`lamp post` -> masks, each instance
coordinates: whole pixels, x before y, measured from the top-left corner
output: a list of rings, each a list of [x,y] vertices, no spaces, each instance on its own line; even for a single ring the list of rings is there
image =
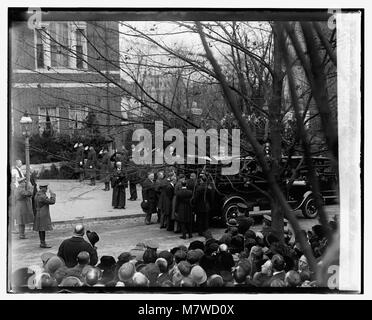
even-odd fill
[[[30,182],[30,163],[29,144],[29,140],[31,131],[32,121],[31,117],[29,116],[27,112],[25,112],[20,121],[22,132],[22,134],[25,138],[25,148],[26,168],[26,179],[27,183],[26,184],[26,188],[27,188]]]

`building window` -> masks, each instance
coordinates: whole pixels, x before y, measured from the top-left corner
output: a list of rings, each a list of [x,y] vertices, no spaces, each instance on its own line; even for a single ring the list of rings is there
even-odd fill
[[[81,69],[85,68],[84,67],[83,58],[84,60],[84,44],[86,44],[85,34],[85,30],[81,28],[77,28],[75,32],[76,44],[76,49],[75,47],[76,53],[76,68]]]
[[[68,125],[70,129],[82,129],[83,127],[84,122],[88,114],[88,109],[87,107],[75,106],[70,106],[68,110],[69,116],[69,125]]]
[[[50,44],[51,58],[51,67],[56,68],[65,68],[69,67],[69,53],[68,49],[69,45],[69,38],[68,36],[69,32],[68,27],[68,23],[60,23],[62,22],[54,23],[54,22],[49,25]]]
[[[35,42],[36,68],[41,69],[49,67],[53,69],[65,69],[69,68],[74,69],[87,69],[87,64],[83,61],[87,54],[86,27],[86,22],[44,22],[42,29],[35,29]]]
[[[53,131],[58,133],[60,132],[59,123],[59,111],[58,107],[39,107],[38,113],[39,117],[38,119],[39,127],[39,133],[42,134],[45,130],[47,127],[47,117],[49,116],[50,120],[51,128]]]
[[[44,62],[44,58],[45,44],[43,41],[43,32],[45,32],[44,28],[40,28],[42,29],[36,29],[36,64],[37,68],[43,68],[45,67]]]

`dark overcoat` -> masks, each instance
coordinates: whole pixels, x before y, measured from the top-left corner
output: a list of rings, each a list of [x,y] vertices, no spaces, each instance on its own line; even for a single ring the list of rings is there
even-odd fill
[[[167,179],[165,178],[161,179],[157,179],[156,182],[156,187],[155,187],[157,195],[158,200],[157,204],[157,208],[162,212],[164,212],[164,191],[165,187],[168,183]]]
[[[210,209],[211,201],[211,190],[206,186],[208,185],[203,183],[196,186],[192,202],[193,208],[195,213],[208,213]]]
[[[111,185],[113,189],[112,204],[113,207],[125,207],[126,199],[126,193],[125,189],[127,185],[127,181],[126,172],[122,169],[123,170],[114,169],[113,173],[111,177]]]
[[[154,213],[156,212],[157,200],[156,185],[155,181],[151,182],[150,179],[146,178],[143,183],[142,186],[142,196],[143,200],[147,200],[148,204],[148,208],[147,213]]]
[[[36,211],[36,215],[34,219],[34,223],[33,228],[34,231],[48,231],[53,230],[50,213],[49,205],[51,205],[55,204],[56,200],[56,194],[52,193],[51,194],[50,198],[47,196],[45,191],[38,191],[36,195],[35,194]]]
[[[90,178],[96,178],[96,177],[97,157],[96,152],[93,147],[88,153],[86,165],[86,171]]]
[[[175,190],[174,186],[169,182],[164,186],[164,196],[162,206],[163,204],[164,215],[167,216],[171,216],[172,218],[173,205],[173,201]]]
[[[188,188],[181,188],[180,190],[176,191],[176,210],[175,208],[176,216],[176,220],[180,222],[181,223],[188,223],[192,221],[192,210],[190,201],[192,197],[192,191],[187,189]]]
[[[109,154],[108,153],[104,153],[100,162],[100,176],[104,183],[110,182],[111,173],[112,171],[112,167]]]
[[[76,151],[75,166],[75,172],[78,173],[83,172],[84,170],[84,147],[78,147]]]
[[[17,224],[21,224],[23,225],[31,223],[34,221],[34,218],[32,206],[32,202],[33,188],[26,189],[24,185],[20,185],[15,191],[15,217]]]

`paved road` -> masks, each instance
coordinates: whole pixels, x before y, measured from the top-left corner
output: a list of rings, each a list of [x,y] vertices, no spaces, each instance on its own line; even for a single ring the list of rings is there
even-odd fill
[[[101,240],[97,243],[99,256],[104,255],[112,255],[116,257],[122,252],[127,251],[134,247],[136,243],[151,239],[156,240],[159,244],[161,249],[169,249],[181,244],[188,244],[191,240],[204,239],[201,237],[195,237],[190,240],[184,240],[180,239],[178,234],[159,229],[159,224],[145,225],[142,217],[140,218],[116,219],[101,221],[91,221],[86,223],[86,228],[97,232]],[[65,239],[71,236],[74,222],[58,225],[57,224],[56,229],[47,234],[47,240],[53,247],[50,249],[43,249],[39,248],[39,242],[37,232],[27,231],[28,240],[18,240],[16,235],[12,235],[9,244],[9,250],[10,256],[9,263],[13,270],[20,267],[41,263],[40,257],[42,253],[47,251],[56,252],[60,243]],[[305,219],[298,211],[298,217],[301,227],[306,230],[310,229],[312,225],[317,223],[317,219]],[[339,207],[335,205],[325,207],[330,218],[339,213]],[[210,229],[214,236],[218,238],[222,235],[225,229],[219,228]],[[252,229],[256,231],[261,230],[261,225],[257,224]],[[153,222],[156,218],[153,215]]]

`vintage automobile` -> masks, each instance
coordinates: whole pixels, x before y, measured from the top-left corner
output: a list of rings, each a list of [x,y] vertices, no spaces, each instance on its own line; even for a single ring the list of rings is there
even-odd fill
[[[198,164],[178,166],[176,172],[188,175],[191,171],[198,174],[202,173],[206,175],[208,179],[208,183],[212,191],[213,199],[211,211],[211,217],[215,219],[219,219],[225,222],[232,217],[255,215],[261,215],[271,208],[270,199],[270,189],[265,177],[260,168],[256,160],[253,156],[248,156],[239,158],[241,167],[239,174],[229,176],[220,174],[224,165],[221,160],[216,164],[211,163],[211,159],[207,159],[206,163],[202,165]],[[307,179],[308,169],[305,164],[302,156],[292,156],[291,158],[285,157],[282,158],[280,178],[281,182],[280,186],[289,204],[294,211],[301,210],[305,218],[315,218],[318,214],[315,204],[311,186]],[[338,191],[337,177],[333,170],[329,159],[325,157],[320,156],[311,158],[317,174],[324,203],[328,203],[337,199]]]
[[[241,170],[238,176],[228,176],[216,175],[216,179],[214,185],[217,196],[214,201],[219,208],[223,209],[218,214],[224,221],[240,215],[259,215],[261,211],[270,210],[270,193],[269,186],[259,166],[253,157],[245,157],[241,162]],[[280,186],[289,204],[294,211],[301,210],[305,218],[315,218],[318,214],[314,201],[314,196],[307,178],[308,169],[304,162],[303,156],[294,156],[289,159],[283,156],[281,166],[282,170]],[[328,203],[336,200],[338,196],[337,177],[333,170],[329,159],[325,157],[313,157],[312,162],[317,174],[324,203]],[[246,210],[241,210],[241,203],[245,204]]]

